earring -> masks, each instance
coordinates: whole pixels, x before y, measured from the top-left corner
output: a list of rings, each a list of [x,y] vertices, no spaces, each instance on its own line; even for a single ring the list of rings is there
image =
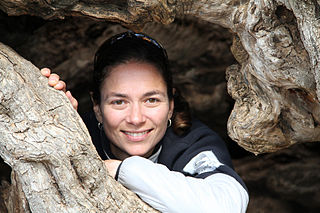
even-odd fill
[[[168,127],[170,127],[172,123],[171,119],[169,119],[168,122]]]
[[[98,125],[98,127],[101,131],[103,127],[103,124],[99,122]]]

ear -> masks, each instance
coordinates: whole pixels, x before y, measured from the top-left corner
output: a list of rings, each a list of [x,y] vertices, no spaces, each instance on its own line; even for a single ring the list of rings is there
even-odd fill
[[[171,101],[169,103],[169,111],[168,118],[169,120],[172,116],[174,111],[174,97],[176,90],[176,88],[172,88],[172,92],[173,96]]]
[[[174,100],[172,97],[172,99],[169,103],[169,108],[168,119],[170,119],[172,117],[174,109]]]
[[[93,99],[92,94],[91,92],[90,94],[91,99],[93,106],[93,110],[95,114],[95,116],[99,123],[102,123],[103,119],[102,118],[102,113],[100,107],[100,105]]]
[[[95,116],[99,123],[104,123],[102,122],[103,118],[102,120],[102,114],[100,109],[100,105],[96,104],[94,104],[93,108],[95,115]]]

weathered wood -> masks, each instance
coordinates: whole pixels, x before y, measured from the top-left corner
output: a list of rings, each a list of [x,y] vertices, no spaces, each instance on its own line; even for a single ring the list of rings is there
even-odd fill
[[[149,212],[154,210],[145,204],[133,193],[127,190],[113,179],[108,177],[104,164],[96,152],[86,128],[77,112],[72,107],[63,92],[56,91],[47,85],[47,79],[43,78],[38,69],[32,64],[16,54],[13,50],[0,43],[0,133],[0,155],[6,163],[10,165],[14,172],[28,203],[31,212],[137,212]]]
[[[120,23],[120,24],[134,28],[141,28],[145,23],[153,21],[159,22],[165,24],[171,23],[174,19],[176,14],[180,14],[182,9],[187,9],[192,2],[191,0],[176,1],[156,0],[146,0],[110,1],[111,2],[90,0],[82,1],[70,0],[58,1],[52,0],[48,1],[38,0],[25,1],[13,0],[2,0],[0,3],[0,8],[8,14],[11,15],[22,15],[26,14],[39,16],[45,19],[49,19],[58,18],[62,19],[68,16],[85,16],[97,19],[111,21]]]
[[[317,78],[315,74],[319,72],[319,68],[312,62],[306,43],[312,46],[320,47],[318,43],[306,38],[302,32],[307,28],[317,28],[319,22],[310,22],[306,20],[301,20],[302,24],[297,24],[296,20],[299,14],[309,14],[301,8],[297,13],[297,3],[295,9],[286,7],[273,1],[249,1],[246,6],[241,8],[233,22],[233,29],[239,37],[243,47],[248,54],[248,58],[241,62],[241,67],[237,71],[233,68],[229,70],[228,88],[230,93],[236,101],[233,111],[229,119],[228,125],[229,135],[247,150],[255,153],[272,152],[300,142],[316,142],[320,139],[319,116],[319,99],[317,87]],[[309,0],[309,8],[317,7],[317,3]],[[312,32],[318,35],[318,29]]]
[[[248,1],[198,1],[194,5],[198,10],[191,10],[191,14],[211,22],[227,27],[236,33],[236,37],[233,52],[241,66],[232,66],[227,70],[228,90],[230,94],[236,101],[235,105],[228,122],[228,130],[229,136],[244,148],[256,154],[280,150],[295,143],[308,142],[316,142],[320,140],[319,114],[320,110],[319,106],[319,74],[320,70],[319,63],[320,34],[319,17],[319,1],[293,1],[252,0]]]

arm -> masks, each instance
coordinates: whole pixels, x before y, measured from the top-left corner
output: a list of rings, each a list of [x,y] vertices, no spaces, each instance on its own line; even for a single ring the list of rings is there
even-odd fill
[[[156,164],[146,159],[140,157],[134,156],[123,161],[119,169],[118,181],[126,187],[140,196],[143,200],[156,209],[162,212],[245,212],[248,202],[248,193],[236,179],[228,175],[221,173],[217,173],[210,175],[203,179],[185,176],[181,173],[168,170],[167,167],[160,164]]]
[[[107,169],[109,175],[113,177],[114,178],[116,178],[118,170],[119,167],[122,162],[123,161],[117,160],[104,160],[104,163]]]

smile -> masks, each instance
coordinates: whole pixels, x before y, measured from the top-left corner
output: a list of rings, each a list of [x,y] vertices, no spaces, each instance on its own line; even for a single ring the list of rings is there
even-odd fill
[[[125,132],[125,134],[127,134],[131,136],[136,137],[141,136],[147,133],[149,130],[148,131],[140,132],[139,133],[135,132]]]
[[[147,134],[153,130],[152,129],[148,130],[140,132],[123,131],[122,131],[130,140],[139,141],[144,139],[149,135]]]

